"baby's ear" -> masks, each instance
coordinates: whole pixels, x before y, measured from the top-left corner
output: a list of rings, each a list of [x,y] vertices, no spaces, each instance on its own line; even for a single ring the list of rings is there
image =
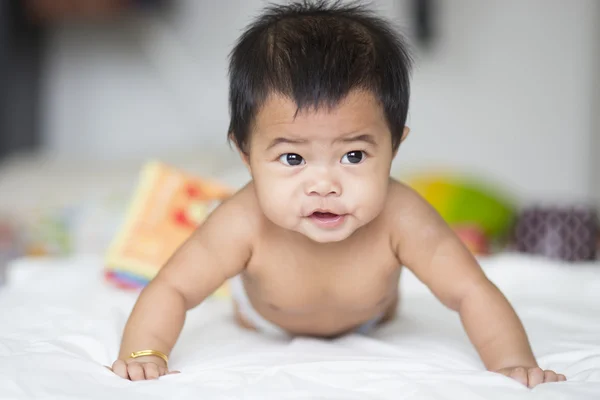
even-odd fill
[[[248,169],[249,167],[249,157],[248,153],[241,148],[239,144],[235,138],[233,131],[230,131],[228,135],[228,139],[230,144],[233,143],[243,162]]]
[[[410,128],[407,126],[405,126],[403,130],[402,136],[400,142],[401,143],[407,138],[410,132]]]
[[[394,148],[393,158],[397,157],[396,156],[401,143],[407,138],[410,133],[410,128],[407,126],[405,126],[400,140],[395,149]]]
[[[238,147],[238,151],[243,162],[247,169],[250,171],[249,155],[245,152],[241,150]]]

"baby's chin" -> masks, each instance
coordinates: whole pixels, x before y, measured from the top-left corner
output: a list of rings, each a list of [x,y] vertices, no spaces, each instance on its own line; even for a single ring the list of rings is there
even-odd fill
[[[324,234],[319,233],[302,231],[297,231],[312,241],[321,244],[334,243],[343,241],[351,236],[355,232],[343,233],[338,233],[334,234],[330,233]]]
[[[346,221],[344,226],[337,229],[332,229],[332,230],[320,228],[315,226],[309,221],[306,221],[294,230],[314,242],[322,244],[340,242],[349,238],[358,230],[359,226],[355,226],[355,221]]]

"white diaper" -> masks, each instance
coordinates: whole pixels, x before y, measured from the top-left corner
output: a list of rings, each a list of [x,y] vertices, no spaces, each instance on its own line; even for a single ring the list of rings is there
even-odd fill
[[[277,336],[290,336],[287,332],[273,323],[267,320],[255,310],[250,301],[245,290],[241,274],[238,274],[229,280],[231,296],[236,303],[239,311],[242,316],[258,330],[264,333]]]
[[[236,303],[239,311],[241,315],[259,331],[270,335],[290,337],[291,335],[283,329],[266,319],[256,311],[250,302],[243,284],[241,274],[238,274],[229,280],[231,294],[233,299]],[[374,318],[357,327],[354,332],[362,334],[366,334],[370,331],[380,322],[384,315],[383,313]]]

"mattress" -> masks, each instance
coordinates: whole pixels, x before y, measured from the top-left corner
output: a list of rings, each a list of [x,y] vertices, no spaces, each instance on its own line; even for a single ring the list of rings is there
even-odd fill
[[[333,340],[308,338],[274,339],[237,327],[233,320],[229,299],[211,298],[190,312],[181,336],[171,355],[171,366],[182,372],[153,381],[132,382],[119,378],[106,368],[117,356],[122,329],[138,294],[118,290],[102,282],[102,260],[95,257],[74,257],[67,259],[21,259],[11,264],[7,285],[0,288],[0,398],[7,399],[238,399],[600,399],[600,263],[568,264],[514,254],[504,254],[480,260],[485,272],[507,296],[524,322],[535,354],[541,366],[565,374],[568,382],[543,384],[531,390],[506,377],[486,371],[462,329],[458,315],[442,306],[411,273],[403,274],[401,285],[402,297],[397,319],[367,336],[351,335]]]

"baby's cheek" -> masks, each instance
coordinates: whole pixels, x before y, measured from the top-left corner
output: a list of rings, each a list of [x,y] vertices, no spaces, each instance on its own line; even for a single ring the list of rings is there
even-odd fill
[[[362,185],[362,189],[354,191],[352,195],[357,201],[357,210],[360,210],[359,218],[369,220],[375,218],[383,209],[387,192],[387,185],[383,185],[375,179],[366,182]]]
[[[269,188],[264,188],[261,190],[257,191],[260,206],[265,216],[271,221],[277,225],[288,228],[294,223],[293,218],[298,213],[294,208],[295,202],[293,202],[288,193],[281,185],[273,185]]]

